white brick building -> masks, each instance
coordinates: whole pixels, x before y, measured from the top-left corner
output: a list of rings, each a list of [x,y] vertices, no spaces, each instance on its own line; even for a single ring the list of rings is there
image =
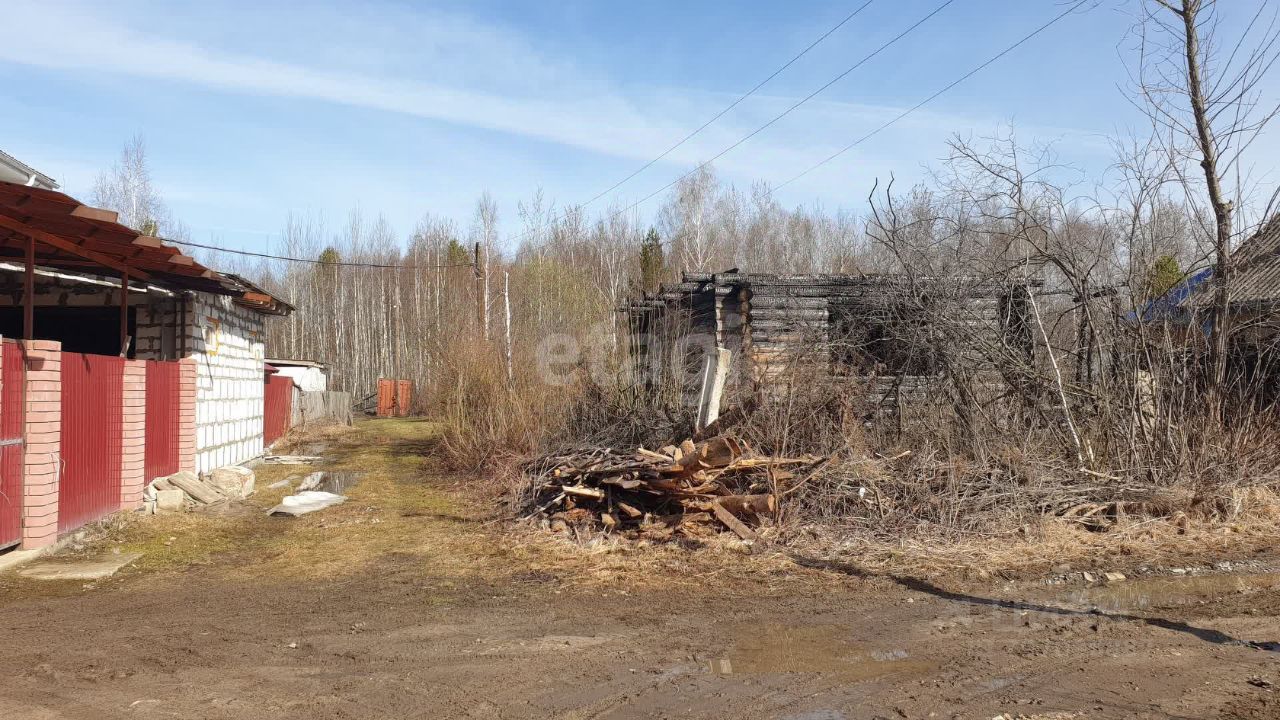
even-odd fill
[[[264,316],[259,311],[236,305],[230,297],[198,294],[191,298],[190,318],[187,327],[190,349],[187,355],[197,363],[196,440],[197,469],[202,472],[213,468],[245,461],[261,453],[263,448],[264,384]]]
[[[132,338],[128,357],[145,360],[175,360],[190,357],[197,365],[196,430],[196,464],[198,472],[251,459],[263,451],[265,322],[272,316],[288,313],[292,308],[238,277],[226,276],[226,282],[246,287],[246,295],[236,296],[193,291],[174,292],[148,286],[131,286],[129,301],[129,327]],[[119,283],[111,278],[80,273],[40,271],[36,278],[35,300],[41,304],[42,333],[61,340],[67,350],[108,354],[118,354],[114,330]],[[0,294],[16,292],[21,280],[20,266],[0,262]],[[17,318],[0,319],[0,330],[11,330]]]

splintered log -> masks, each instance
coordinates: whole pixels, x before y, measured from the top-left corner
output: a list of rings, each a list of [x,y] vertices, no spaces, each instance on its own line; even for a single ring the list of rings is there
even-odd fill
[[[729,466],[745,453],[741,443],[731,438],[719,437],[707,441],[699,447],[698,460],[703,467],[712,468],[720,468]]]
[[[757,494],[755,495],[746,495],[724,496],[717,499],[715,503],[737,516],[746,514],[755,515],[771,515],[776,513],[777,506],[775,496],[771,494]]]

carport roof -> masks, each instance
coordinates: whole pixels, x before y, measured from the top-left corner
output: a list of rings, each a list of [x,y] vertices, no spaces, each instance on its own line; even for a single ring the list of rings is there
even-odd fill
[[[0,259],[24,261],[28,237],[35,240],[35,261],[37,265],[84,273],[127,274],[131,278],[171,289],[200,291],[232,296],[266,312],[288,312],[292,307],[241,279],[227,276],[205,267],[159,238],[147,236],[119,223],[115,212],[86,205],[61,192],[0,181]]]

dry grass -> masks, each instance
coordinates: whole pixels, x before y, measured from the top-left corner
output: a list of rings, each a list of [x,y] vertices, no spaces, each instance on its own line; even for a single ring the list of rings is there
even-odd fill
[[[548,586],[617,592],[676,586],[694,588],[709,580],[739,587],[744,579],[753,592],[772,587],[781,591],[788,561],[778,556],[750,556],[730,538],[715,539],[696,553],[677,546],[643,546],[608,538],[584,546],[507,522],[481,483],[448,473],[435,456],[441,425],[417,419],[360,420],[354,428],[299,434],[279,449],[284,453],[322,440],[334,462],[323,469],[361,471],[363,478],[348,491],[348,503],[298,518],[267,517],[266,510],[278,502],[286,490],[266,488],[273,482],[312,471],[310,466],[263,465],[256,468],[258,492],[248,500],[216,510],[157,516],[124,513],[86,530],[85,541],[64,556],[87,555],[116,551],[144,553],[140,560],[107,583],[172,579],[193,570],[237,580],[335,581],[370,573],[404,575],[423,585],[425,602],[433,602],[456,592],[512,592]],[[81,593],[82,583],[35,583],[10,574],[0,579],[0,601]],[[800,576],[819,576],[802,570]]]
[[[369,571],[392,560],[396,570],[417,570],[441,582],[484,574],[504,550],[492,543],[496,534],[484,526],[486,510],[464,499],[428,467],[430,446],[440,426],[420,420],[372,420],[339,430],[330,428],[299,435],[281,450],[324,441],[335,461],[322,469],[363,472],[361,481],[347,491],[349,500],[341,506],[296,518],[269,517],[266,512],[286,494],[286,489],[267,489],[274,482],[317,469],[310,466],[263,465],[256,468],[258,493],[245,501],[198,512],[153,516],[122,514],[86,530],[87,539],[67,555],[120,551],[144,554],[123,576],[163,576],[196,568],[242,578],[330,579]],[[4,581],[5,588],[20,595],[28,592],[57,593],[49,583],[35,588],[12,576]]]
[[[272,482],[311,470],[304,466],[260,466],[257,495],[219,511],[160,516],[123,515],[97,527],[78,552],[139,551],[145,556],[108,583],[173,579],[193,569],[236,580],[336,581],[366,574],[395,575],[423,587],[423,602],[442,602],[458,593],[504,594],[561,588],[615,595],[667,589],[694,591],[711,587],[726,597],[818,593],[837,584],[866,581],[849,574],[888,578],[905,575],[952,581],[1042,577],[1064,563],[1076,570],[1125,570],[1137,565],[1180,566],[1253,556],[1272,547],[1276,516],[1223,523],[1131,519],[1107,532],[1090,532],[1075,524],[1049,519],[1004,537],[973,536],[945,542],[916,539],[886,540],[824,524],[765,529],[769,542],[750,550],[728,534],[697,543],[647,543],[600,535],[581,543],[504,519],[485,485],[442,471],[434,455],[442,428],[437,423],[404,419],[361,421],[353,428],[292,437],[292,446],[324,441],[334,462],[329,469],[365,472],[344,505],[298,518],[271,518],[265,513],[285,492],[265,489]],[[2,601],[81,593],[81,583],[32,583],[10,575],[0,579]],[[843,564],[843,568],[824,568],[806,559],[823,558]]]

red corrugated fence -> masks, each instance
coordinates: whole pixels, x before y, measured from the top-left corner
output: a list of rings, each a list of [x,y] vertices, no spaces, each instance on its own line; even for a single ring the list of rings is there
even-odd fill
[[[23,444],[24,360],[21,349],[15,341],[4,340],[2,350],[2,376],[0,380],[0,549],[20,543],[22,536],[23,462]]]
[[[58,528],[60,533],[67,532],[119,510],[121,497],[122,413],[124,359],[119,357],[63,352],[61,362],[61,452],[62,468],[58,494]]]
[[[146,361],[145,446],[144,483],[179,471],[180,395],[180,382],[181,364],[175,361]]]

